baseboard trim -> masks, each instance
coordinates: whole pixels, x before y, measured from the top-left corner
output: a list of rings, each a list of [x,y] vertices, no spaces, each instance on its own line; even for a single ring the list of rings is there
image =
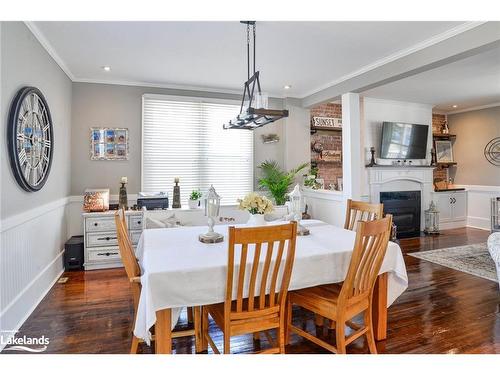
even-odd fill
[[[478,217],[468,216],[467,219],[467,226],[473,228],[486,230],[490,230],[491,228],[491,223],[489,218]]]
[[[49,292],[57,281],[61,276],[64,272],[64,268],[62,266],[62,258],[64,253],[64,249],[19,293],[14,300],[10,302],[8,306],[0,313],[0,319],[3,319],[7,315],[9,311],[33,286],[41,277],[55,265],[57,261],[61,261],[61,269],[57,273],[55,278],[50,282],[48,286],[38,297],[21,319],[17,322],[13,328],[10,328],[8,330],[13,332],[18,331],[25,322]],[[0,342],[0,352],[4,349],[5,345]],[[3,341],[6,342],[8,338],[12,336],[13,334],[5,336]],[[9,327],[2,327],[2,329],[8,328]]]

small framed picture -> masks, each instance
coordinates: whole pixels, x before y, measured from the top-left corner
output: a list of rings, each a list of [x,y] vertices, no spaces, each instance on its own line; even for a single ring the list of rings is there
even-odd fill
[[[91,160],[128,160],[128,153],[129,149],[128,140],[128,128],[100,128],[96,127],[90,129],[90,152]]]
[[[102,143],[97,143],[93,145],[93,153],[98,157],[104,157],[104,144]]]
[[[118,143],[125,143],[126,141],[126,131],[124,130],[115,130],[115,142]]]
[[[116,152],[116,156],[119,157],[126,157],[126,144],[119,143],[121,144],[115,144]]]
[[[447,140],[438,140],[440,141],[435,141],[436,157],[437,162],[440,163],[449,163],[454,162],[453,154],[452,145],[451,141]]]
[[[93,129],[91,133],[92,141],[96,143],[99,143],[104,141],[102,138],[102,131],[99,129]]]
[[[337,190],[339,191],[343,191],[343,178],[337,178]]]
[[[106,142],[109,143],[114,143],[115,141],[115,130],[113,129],[107,129],[106,132]]]
[[[113,157],[115,154],[115,148],[113,143],[107,143],[106,146],[106,156],[109,157]]]

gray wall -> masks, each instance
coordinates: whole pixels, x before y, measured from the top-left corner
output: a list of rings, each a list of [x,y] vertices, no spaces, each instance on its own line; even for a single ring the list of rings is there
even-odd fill
[[[500,186],[500,167],[490,164],[486,159],[484,155],[484,149],[488,142],[494,138],[500,137],[500,106],[490,108],[456,114],[448,115],[448,120],[450,132],[457,135],[453,148],[454,158],[458,163],[456,168],[449,169],[451,177],[455,178],[455,183],[467,185],[477,185]]]
[[[147,93],[173,95],[198,96],[232,99],[238,99],[238,96],[225,94],[143,87],[80,83],[73,83],[71,160],[72,158],[71,189],[71,195],[81,195],[86,188],[110,187],[112,195],[118,193],[119,181],[121,176],[127,176],[129,181],[128,192],[134,194],[140,191],[141,179],[141,134],[142,112],[142,95]],[[129,161],[94,161],[90,160],[89,138],[90,134],[90,127],[124,127],[129,129]],[[255,132],[255,158],[254,163],[256,167],[263,159],[272,158],[283,164],[283,148],[282,141],[275,144],[262,144],[260,135],[265,133],[274,132],[281,136],[282,120],[275,124],[267,126]],[[281,108],[283,104],[282,100],[276,99],[270,99],[270,107]]]
[[[67,196],[70,190],[70,177],[71,107],[72,83],[22,22],[2,22],[1,43],[1,133],[2,137],[1,158],[1,219],[8,217]],[[10,104],[17,91],[22,87],[27,85],[38,87],[44,95],[48,103],[52,116],[54,131],[54,149],[53,160],[50,175],[42,191],[31,193],[26,192],[19,187],[11,171],[7,149],[6,128]]]

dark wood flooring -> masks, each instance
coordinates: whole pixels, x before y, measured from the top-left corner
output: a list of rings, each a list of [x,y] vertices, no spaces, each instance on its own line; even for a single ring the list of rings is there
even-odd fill
[[[485,242],[489,232],[468,228],[443,231],[443,235],[401,240],[409,279],[409,287],[389,309],[388,320],[388,339],[377,344],[379,353],[500,353],[500,294],[496,283],[405,255],[411,252]],[[129,284],[123,269],[82,272],[69,272],[64,274],[69,278],[67,284],[56,284],[25,323],[18,334],[34,337],[44,335],[50,338],[49,353],[128,353],[131,339],[132,313],[132,300]],[[256,351],[267,346],[266,340],[254,341],[251,335],[233,338],[231,344],[232,353],[243,353]],[[322,348],[293,334],[291,343],[287,348],[288,353],[326,353]],[[174,353],[194,353],[194,339],[189,338],[174,339]],[[311,314],[296,309],[294,319],[312,332],[316,331]],[[368,353],[364,339],[359,339],[348,347],[348,353]],[[211,323],[210,330],[215,342],[222,347],[222,337],[220,331]],[[184,313],[179,324],[181,327],[187,325]],[[328,339],[334,341],[332,332],[323,334]],[[151,351],[145,345],[140,348],[146,353]]]

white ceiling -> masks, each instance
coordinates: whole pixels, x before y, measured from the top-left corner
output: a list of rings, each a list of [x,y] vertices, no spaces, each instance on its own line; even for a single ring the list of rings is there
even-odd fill
[[[445,112],[456,111],[500,102],[500,48],[495,48],[486,52],[434,69],[382,86],[363,92],[364,96],[421,103],[433,104],[435,110]],[[452,107],[457,104],[457,108]]]
[[[32,30],[74,81],[121,83],[240,91],[246,76],[246,44],[245,26],[236,22],[36,22],[28,24]],[[361,69],[365,69],[382,60],[408,50],[461,26],[463,22],[257,22],[257,69],[261,71],[263,90],[278,96],[304,97]],[[104,72],[101,67],[107,65],[111,66],[111,72]],[[284,92],[283,85],[292,85],[291,89]]]

